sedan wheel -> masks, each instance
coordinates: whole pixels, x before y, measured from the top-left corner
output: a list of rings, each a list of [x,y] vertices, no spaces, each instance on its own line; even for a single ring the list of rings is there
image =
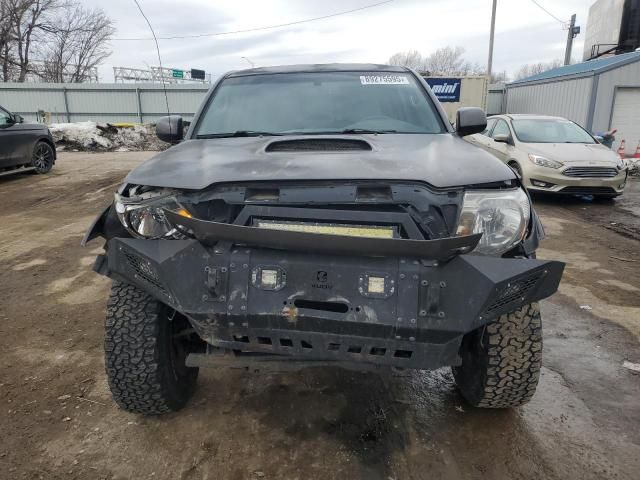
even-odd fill
[[[42,174],[48,173],[52,168],[54,161],[54,154],[53,149],[50,145],[46,143],[41,141],[36,144],[32,158],[32,165],[37,173]]]

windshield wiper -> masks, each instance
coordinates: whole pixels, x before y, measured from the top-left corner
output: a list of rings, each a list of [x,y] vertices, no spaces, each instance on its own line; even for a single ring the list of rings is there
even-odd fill
[[[219,133],[205,134],[200,134],[196,135],[197,140],[198,139],[225,138],[242,137],[272,136],[279,136],[283,135],[279,133],[258,131],[246,130],[239,130],[234,132]]]

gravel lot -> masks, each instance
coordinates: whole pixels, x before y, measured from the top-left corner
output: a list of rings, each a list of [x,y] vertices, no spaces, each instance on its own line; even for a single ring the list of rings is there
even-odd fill
[[[548,235],[538,256],[564,260],[569,264],[559,293],[542,304],[545,327],[544,368],[538,392],[531,403],[513,411],[483,411],[468,407],[456,392],[449,370],[410,373],[406,376],[382,376],[322,368],[293,374],[263,375],[234,371],[202,371],[196,396],[183,412],[158,418],[144,418],[122,412],[111,401],[103,371],[102,326],[109,281],[90,270],[101,245],[99,240],[82,249],[80,237],[129,169],[153,154],[149,152],[96,154],[64,153],[50,176],[23,174],[0,178],[0,433],[0,478],[93,479],[105,478],[206,479],[321,479],[344,478],[385,479],[458,478],[523,479],[638,479],[640,468],[640,375],[622,366],[625,360],[640,364],[640,183],[636,181],[619,201],[595,204],[581,199],[537,198],[536,202]]]

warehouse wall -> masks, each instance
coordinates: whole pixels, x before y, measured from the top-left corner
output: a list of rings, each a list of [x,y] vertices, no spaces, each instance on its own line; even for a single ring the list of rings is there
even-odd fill
[[[21,115],[28,120],[36,120],[38,109],[51,113],[51,121],[55,123],[85,121],[89,120],[99,122],[153,122],[158,118],[167,114],[166,102],[162,85],[150,84],[44,84],[22,83],[0,83],[0,105],[13,112]],[[171,114],[181,115],[187,119],[192,118],[208,90],[208,85],[167,85],[167,94]]]
[[[506,89],[504,84],[494,84],[489,86],[487,100],[487,104],[486,111],[487,115],[494,115],[501,114],[505,113],[506,101]]]
[[[585,127],[587,123],[591,91],[593,77],[584,77],[575,79],[540,83],[531,83],[520,86],[515,85],[507,87],[507,113],[515,113],[549,115],[555,115],[564,117],[574,121]]]
[[[593,121],[593,131],[606,131],[611,127],[616,128],[610,125],[615,87],[640,87],[640,62],[634,62],[599,75],[597,95],[594,112]],[[640,112],[638,112],[638,117],[640,122]]]

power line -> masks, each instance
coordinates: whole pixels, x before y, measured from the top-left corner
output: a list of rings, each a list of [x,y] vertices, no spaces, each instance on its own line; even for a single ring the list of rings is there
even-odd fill
[[[159,64],[160,65],[161,77],[166,105],[167,113],[170,117],[170,111],[166,86],[164,78],[163,69],[158,41],[154,30],[150,22],[146,16],[137,0],[134,1],[139,10],[141,14],[144,18],[152,34],[156,47]],[[169,132],[171,136],[171,125],[168,121],[169,127]]]
[[[564,25],[563,26],[567,24],[567,21],[562,20],[553,14],[535,0],[531,0],[532,4],[533,3],[546,13],[557,21]]]
[[[386,0],[384,1],[367,5],[354,9],[337,12],[332,14],[280,24],[246,29],[232,31],[209,33],[186,35],[180,35],[161,37],[154,37],[155,40],[160,39],[164,40],[183,39],[220,36],[261,31],[285,27],[322,20],[348,14],[385,5],[395,1],[396,0]],[[149,40],[152,38],[146,37],[131,37],[129,38],[113,38],[112,41],[138,41]]]

